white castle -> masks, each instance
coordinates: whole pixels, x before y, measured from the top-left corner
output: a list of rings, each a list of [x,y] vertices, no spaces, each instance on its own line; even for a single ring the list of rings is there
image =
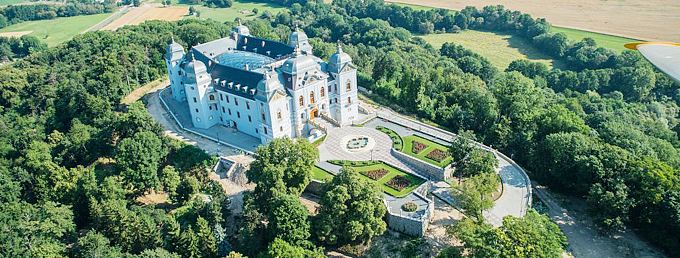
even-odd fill
[[[251,36],[247,27],[239,24],[228,37],[194,46],[186,53],[181,45],[173,41],[168,45],[165,57],[173,98],[180,102],[187,102],[194,127],[207,129],[215,125],[224,125],[260,139],[262,144],[266,144],[275,138],[288,137],[306,137],[313,127],[309,125],[309,121],[320,116],[342,125],[349,124],[358,117],[358,107],[356,69],[350,56],[342,51],[340,44],[327,63],[312,54],[312,48],[305,33],[297,29],[289,36],[289,44],[267,40]]]

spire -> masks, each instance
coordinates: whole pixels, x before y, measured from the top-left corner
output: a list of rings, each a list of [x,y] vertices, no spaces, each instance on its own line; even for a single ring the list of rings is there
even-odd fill
[[[294,52],[296,56],[297,56],[301,55],[301,51],[296,43],[295,47]]]
[[[295,31],[299,31],[299,26],[297,21],[294,22]]]
[[[341,42],[338,38],[337,43],[337,51],[338,53],[342,53],[343,52],[342,49]]]
[[[174,36],[174,35],[171,31],[171,43],[175,43]]]

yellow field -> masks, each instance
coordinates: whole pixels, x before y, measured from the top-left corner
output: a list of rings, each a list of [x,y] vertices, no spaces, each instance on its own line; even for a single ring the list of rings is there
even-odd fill
[[[133,8],[123,15],[102,28],[102,30],[115,30],[126,25],[136,25],[148,20],[159,20],[174,21],[182,19],[188,12],[188,7],[182,6],[176,6],[164,7],[160,4],[155,3],[151,4],[144,4],[141,6]]]

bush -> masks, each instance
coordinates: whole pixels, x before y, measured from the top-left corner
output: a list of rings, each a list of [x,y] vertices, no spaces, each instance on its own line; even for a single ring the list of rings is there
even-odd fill
[[[429,158],[438,162],[441,162],[450,156],[448,152],[440,150],[441,149],[435,149],[426,155],[427,158]]]
[[[383,168],[379,168],[381,169],[367,171],[363,171],[360,173],[374,180],[378,180],[390,172],[389,171]]]
[[[389,180],[386,184],[388,186],[396,190],[401,191],[411,185],[413,182],[404,176],[398,175]]]
[[[429,147],[429,146],[423,143],[417,141],[413,141],[412,148],[412,152],[415,154],[417,154]]]
[[[401,208],[404,211],[409,212],[413,212],[417,210],[417,205],[415,203],[411,202],[406,202],[408,203],[403,204]]]

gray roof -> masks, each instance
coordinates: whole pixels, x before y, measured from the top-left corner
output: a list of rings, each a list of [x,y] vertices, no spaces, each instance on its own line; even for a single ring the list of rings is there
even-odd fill
[[[269,40],[248,36],[242,36],[238,38],[238,50],[251,52],[267,56],[274,59],[280,59],[293,53],[294,48],[286,44],[280,42]]]
[[[166,48],[166,52],[165,59],[170,60],[177,60],[183,58],[185,53],[183,47],[179,44],[173,40]]]
[[[318,68],[318,64],[313,57],[307,55],[303,55],[299,52],[294,56],[285,61],[281,68],[282,71],[289,74],[296,74],[299,72],[311,69],[312,68]]]
[[[342,47],[339,43],[337,47],[337,52],[331,56],[329,61],[328,66],[329,71],[336,72],[340,71],[344,66],[344,64],[352,62],[352,58],[346,53],[342,51]]]

